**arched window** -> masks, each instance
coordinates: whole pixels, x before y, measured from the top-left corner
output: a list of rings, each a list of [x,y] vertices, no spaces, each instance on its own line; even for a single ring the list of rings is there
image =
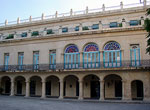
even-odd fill
[[[94,43],[90,43],[85,46],[83,52],[84,50],[83,55],[83,68],[96,68],[100,67],[100,54],[98,46]]]
[[[79,52],[78,47],[76,45],[72,44],[68,46],[67,46],[65,50],[65,53],[70,53]]]
[[[90,43],[86,45],[84,49],[84,52],[97,51],[99,51],[99,49],[97,45],[93,43]]]
[[[79,68],[80,59],[80,55],[79,50],[77,46],[73,44],[70,45],[69,45],[65,48],[64,57],[64,68],[67,69]]]
[[[130,47],[130,56],[131,66],[140,66],[140,49],[139,44],[131,44]]]
[[[120,67],[121,65],[121,56],[122,56],[121,52],[121,48],[120,44],[114,41],[113,41],[106,43],[104,47],[103,57],[104,63],[104,67]]]

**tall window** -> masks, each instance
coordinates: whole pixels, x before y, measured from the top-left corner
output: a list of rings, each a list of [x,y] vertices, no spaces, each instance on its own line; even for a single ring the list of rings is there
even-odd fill
[[[49,54],[49,58],[50,62],[49,60],[50,64],[49,68],[52,69],[56,69],[56,50],[50,50]]]
[[[130,47],[130,56],[131,66],[140,66],[140,49],[139,44],[131,44]]]
[[[33,54],[33,68],[34,70],[38,70],[39,68],[39,51],[34,51]]]
[[[100,67],[100,54],[98,46],[94,43],[90,43],[88,44],[84,47],[83,58],[83,68],[96,68]]]
[[[104,47],[103,58],[104,63],[104,67],[120,67],[121,65],[122,55],[120,47],[120,44],[116,43],[118,42],[110,41],[112,42],[108,42]]]
[[[66,69],[79,68],[80,60],[80,54],[78,49],[76,45],[72,44],[72,45],[67,46],[64,53],[64,68]]]
[[[4,56],[4,69],[7,70],[8,70],[9,60],[9,53],[5,53]]]
[[[23,65],[24,53],[23,52],[19,52],[18,55],[18,69],[21,70],[23,69]]]

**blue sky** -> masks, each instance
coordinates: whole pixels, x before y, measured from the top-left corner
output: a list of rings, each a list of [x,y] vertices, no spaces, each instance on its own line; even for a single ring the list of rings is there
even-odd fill
[[[119,5],[120,3],[120,1],[123,1],[125,3],[123,4],[136,3],[140,1],[140,0],[0,0],[0,23],[4,22],[6,18],[9,21],[14,21],[18,18],[16,17],[20,17],[20,19],[24,19],[29,18],[30,14],[31,15],[34,17],[42,16],[40,15],[43,13],[45,13],[45,15],[53,15],[57,10],[59,14],[60,13],[69,12],[71,8],[75,11],[84,10],[88,5],[89,9],[100,8],[102,7],[102,4],[105,4],[105,6],[110,6]]]

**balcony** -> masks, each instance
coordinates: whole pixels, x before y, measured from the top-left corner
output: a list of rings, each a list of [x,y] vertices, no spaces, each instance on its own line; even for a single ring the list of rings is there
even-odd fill
[[[108,63],[106,62],[90,62],[89,61],[88,66],[85,67],[86,62],[83,63],[83,62],[78,63],[78,62],[74,64],[69,64],[68,62],[68,65],[73,65],[69,68],[66,68],[66,66],[67,64],[64,65],[64,63],[50,64],[40,64],[36,65],[30,64],[24,65],[18,66],[20,65],[11,65],[3,66],[5,65],[0,66],[0,71],[3,72],[21,72],[19,71],[26,72],[37,72],[44,71],[42,72],[58,71],[81,71],[92,70],[90,69],[95,70],[120,70],[129,69],[127,70],[132,69],[145,69],[149,70],[150,66],[150,60],[141,60],[139,65],[132,65],[131,61],[122,61],[121,63],[122,65],[118,67],[110,66],[112,67],[106,67],[104,64]],[[79,63],[78,68],[74,68],[75,65],[76,67]],[[94,66],[97,65],[99,66]]]

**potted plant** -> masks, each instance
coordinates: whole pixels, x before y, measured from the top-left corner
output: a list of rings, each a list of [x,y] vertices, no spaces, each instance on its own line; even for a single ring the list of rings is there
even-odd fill
[[[88,30],[90,29],[86,26],[82,27],[82,30]]]

